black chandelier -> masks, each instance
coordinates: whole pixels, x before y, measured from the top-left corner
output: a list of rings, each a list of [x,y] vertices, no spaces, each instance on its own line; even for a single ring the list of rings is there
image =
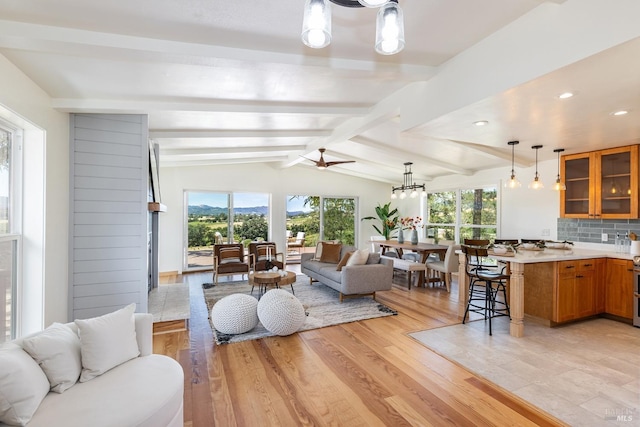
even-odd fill
[[[405,171],[403,177],[403,183],[401,186],[393,187],[392,188],[391,198],[394,199],[398,198],[396,191],[400,192],[399,198],[404,200],[407,196],[407,192],[410,192],[410,197],[413,198],[417,197],[418,193],[417,190],[420,189],[422,190],[422,196],[426,195],[426,189],[425,184],[416,184],[413,180],[411,168],[412,162],[404,162]]]
[[[405,45],[403,12],[398,4],[398,0],[305,0],[303,24],[301,37],[304,44],[312,48],[323,48],[329,45],[332,37],[331,30],[331,7],[330,2],[343,7],[356,8],[364,7],[379,8],[376,21],[375,51],[384,55],[391,55],[402,51]]]

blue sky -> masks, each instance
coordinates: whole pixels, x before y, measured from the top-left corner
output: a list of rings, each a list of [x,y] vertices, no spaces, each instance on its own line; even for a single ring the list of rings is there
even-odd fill
[[[206,205],[214,207],[222,207],[227,205],[227,193],[203,192],[188,192],[188,204],[192,206],[202,205]],[[267,206],[269,203],[269,195],[265,193],[234,193],[234,207],[244,207]],[[308,207],[303,207],[304,197],[295,198],[291,200],[289,195],[287,198],[287,211],[311,211]]]

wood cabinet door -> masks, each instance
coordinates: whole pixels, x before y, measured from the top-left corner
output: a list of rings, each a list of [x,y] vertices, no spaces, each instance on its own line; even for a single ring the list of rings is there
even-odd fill
[[[600,314],[605,312],[605,292],[607,265],[607,258],[600,258],[596,260],[595,285],[595,314]]]
[[[588,317],[596,314],[595,304],[596,288],[596,260],[585,260],[580,262],[576,275],[575,295],[576,299],[576,318]]]
[[[558,275],[556,295],[556,315],[554,320],[559,323],[565,322],[577,318],[577,312],[576,287],[577,261],[563,261],[558,263]]]
[[[638,218],[638,145],[630,146],[598,151],[593,165],[596,169],[595,192],[595,217],[610,219]]]
[[[625,318],[629,319],[633,319],[633,265],[632,261],[617,259],[607,259],[607,276],[605,294],[605,312]]]
[[[595,200],[594,196],[595,188],[595,178],[594,157],[593,153],[583,153],[578,154],[562,156],[561,167],[560,172],[567,189],[560,192],[560,205],[561,209],[560,216],[570,218],[592,218],[595,210]]]

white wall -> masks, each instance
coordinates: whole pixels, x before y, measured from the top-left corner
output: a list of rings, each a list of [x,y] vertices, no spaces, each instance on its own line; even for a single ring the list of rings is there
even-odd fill
[[[0,117],[25,127],[24,150],[25,167],[24,172],[24,212],[23,227],[24,231],[23,250],[25,260],[23,282],[23,298],[21,302],[21,309],[24,316],[20,321],[21,333],[28,333],[56,321],[67,321],[67,295],[68,291],[67,274],[68,236],[68,180],[69,144],[68,115],[54,111],[50,106],[51,100],[47,94],[4,57],[0,54]]]
[[[162,202],[167,205],[168,211],[160,214],[159,244],[160,248],[160,272],[183,271],[182,254],[184,232],[183,225],[184,217],[183,194],[185,190],[196,191],[201,190],[243,192],[262,192],[271,194],[271,229],[273,233],[270,237],[283,250],[285,246],[286,216],[286,195],[354,196],[359,198],[359,216],[375,216],[375,206],[379,203],[386,203],[389,197],[390,185],[334,173],[329,169],[322,172],[314,168],[298,166],[284,169],[280,169],[268,164],[251,164],[247,165],[223,165],[207,167],[160,167],[160,179]],[[358,233],[359,247],[369,247],[367,242],[372,234],[376,234],[369,221],[358,222],[359,229]]]

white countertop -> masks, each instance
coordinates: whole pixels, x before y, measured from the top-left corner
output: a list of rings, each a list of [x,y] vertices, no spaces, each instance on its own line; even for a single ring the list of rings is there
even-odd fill
[[[581,259],[604,258],[612,258],[632,260],[633,256],[628,253],[621,253],[597,250],[577,248],[567,249],[549,249],[547,248],[542,251],[536,250],[526,250],[519,247],[515,256],[509,256],[491,255],[492,258],[505,262],[530,263],[564,261]]]

